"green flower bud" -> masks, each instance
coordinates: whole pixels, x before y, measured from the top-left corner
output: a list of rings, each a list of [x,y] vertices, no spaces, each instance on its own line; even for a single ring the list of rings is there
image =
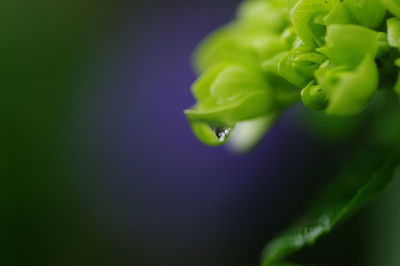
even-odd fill
[[[400,73],[396,85],[393,78],[399,70],[394,66],[400,66],[400,59],[396,60],[400,46],[400,20],[396,18],[387,19],[387,33],[374,31],[370,28],[386,29],[382,25],[387,9],[400,17],[400,5],[397,0],[246,0],[240,7],[234,21],[212,34],[200,45],[194,58],[197,71],[202,75],[193,85],[192,90],[197,102],[195,106],[185,111],[194,133],[201,141],[209,145],[219,145],[227,141],[231,135],[236,150],[247,150],[254,145],[282,112],[291,105],[301,100],[308,109],[325,110],[325,114],[340,115],[354,115],[362,111],[377,91],[380,75],[382,76],[380,87],[395,86],[394,90],[400,94]]]
[[[197,102],[194,107],[185,111],[185,114],[191,124],[193,131],[200,140],[209,145],[217,145],[221,144],[226,140],[230,130],[239,122],[251,119],[273,112],[277,107],[273,92],[261,73],[257,68],[248,65],[230,64],[219,64],[206,72],[194,85],[192,89]]]
[[[279,75],[294,85],[298,88],[303,88],[313,79],[314,71],[318,69],[320,64],[327,58],[323,55],[314,51],[308,47],[304,46],[301,46],[288,52],[282,53],[270,60],[265,61],[262,66],[264,70],[275,73],[275,74]]]
[[[315,85],[315,81],[311,81],[301,92],[301,97],[304,104],[307,108],[314,110],[321,110],[326,108],[328,104],[328,98],[325,92],[321,87],[320,85]]]

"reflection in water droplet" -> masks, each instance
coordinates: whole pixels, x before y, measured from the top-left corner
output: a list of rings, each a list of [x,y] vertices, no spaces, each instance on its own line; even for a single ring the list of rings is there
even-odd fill
[[[213,129],[217,138],[218,143],[219,142],[222,142],[226,140],[226,139],[229,135],[231,131],[231,129],[229,128],[215,128]]]

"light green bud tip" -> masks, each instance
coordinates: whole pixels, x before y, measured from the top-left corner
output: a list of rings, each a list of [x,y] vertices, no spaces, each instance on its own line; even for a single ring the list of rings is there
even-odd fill
[[[310,109],[315,110],[322,110],[326,108],[328,104],[328,98],[325,91],[322,89],[320,85],[315,85],[315,81],[311,81],[301,92],[301,95],[304,105]]]

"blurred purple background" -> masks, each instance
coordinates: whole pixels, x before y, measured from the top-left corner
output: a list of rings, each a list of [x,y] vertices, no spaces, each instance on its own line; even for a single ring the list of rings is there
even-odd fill
[[[205,35],[232,18],[238,1],[190,1],[160,2],[148,3],[135,12],[136,16],[127,15],[109,36],[104,36],[106,47],[100,62],[91,72],[95,89],[80,97],[75,115],[79,117],[70,128],[76,129],[71,138],[75,162],[83,172],[78,173],[80,183],[84,180],[88,187],[81,189],[81,194],[100,226],[105,228],[121,247],[124,258],[129,260],[128,265],[201,265],[235,265],[257,262],[262,247],[269,237],[288,222],[293,213],[293,200],[300,198],[305,181],[300,179],[308,170],[307,161],[313,161],[313,147],[309,139],[295,127],[290,114],[284,117],[254,152],[243,156],[234,156],[224,149],[207,147],[198,142],[192,134],[182,110],[194,103],[189,87],[195,78],[190,66],[190,57],[194,48]]]
[[[30,250],[27,265],[70,265],[201,266],[256,265],[264,244],[293,220],[302,210],[310,193],[320,181],[316,178],[319,166],[314,162],[326,156],[325,147],[305,134],[294,122],[295,109],[291,110],[283,117],[255,150],[245,155],[233,155],[223,148],[206,147],[193,136],[182,111],[194,103],[189,89],[195,77],[190,65],[190,57],[197,44],[210,32],[233,18],[239,0],[197,1],[118,1],[97,7],[98,3],[87,1],[71,27],[78,28],[82,26],[80,20],[87,15],[90,27],[78,36],[84,45],[77,41],[77,57],[68,67],[64,79],[60,78],[51,89],[65,90],[64,94],[48,98],[60,104],[60,108],[46,109],[45,113],[57,112],[49,121],[49,125],[58,124],[56,133],[45,133],[36,138],[35,152],[49,146],[52,151],[42,161],[43,167],[30,172],[31,177],[40,177],[41,182],[33,182],[19,199],[25,202],[21,208],[13,206],[6,222],[15,226],[5,229],[7,255],[19,253],[26,248]],[[15,238],[16,234],[31,237],[32,241],[22,243]],[[59,65],[51,65],[55,69],[69,60],[57,58]],[[30,202],[30,196],[43,198],[39,203]],[[56,134],[55,141],[47,138]],[[28,158],[38,158],[32,154]]]

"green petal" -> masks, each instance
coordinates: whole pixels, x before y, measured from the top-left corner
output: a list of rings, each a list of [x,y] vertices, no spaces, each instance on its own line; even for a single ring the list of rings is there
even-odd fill
[[[282,32],[289,24],[289,18],[288,13],[286,9],[286,4],[284,0],[254,0],[252,1],[244,1],[240,6],[238,10],[238,21],[241,26],[245,28],[246,31],[261,31],[267,33],[269,32],[278,33]]]
[[[323,47],[316,50],[326,55],[329,59],[331,64],[335,66],[348,66],[349,68],[353,68],[359,65],[367,53],[373,58],[376,56],[379,44],[379,33],[364,27],[356,25],[350,25],[334,24],[327,27],[326,45]]]
[[[335,6],[340,0],[299,0],[293,7],[290,12],[291,21],[294,27],[296,32],[303,43],[308,45],[315,46],[313,47],[322,45],[326,30],[326,26],[317,21],[322,18],[328,14]]]
[[[397,0],[381,0],[384,6],[393,14],[397,16],[400,16],[400,2]]]
[[[341,72],[336,75],[337,81],[334,83],[326,84],[323,80],[319,80],[322,88],[324,88],[329,96],[329,104],[327,108],[327,114],[344,115],[354,115],[362,111],[370,100],[377,90],[378,82],[378,71],[374,61],[368,54],[358,67],[352,72],[345,71]]]
[[[194,107],[185,111],[185,113],[192,126],[194,133],[198,136],[200,140],[209,145],[216,145],[220,144],[213,132],[215,129],[228,128],[232,128],[238,122],[255,118],[273,112],[278,108],[273,91],[265,80],[263,75],[254,67],[246,65],[236,65],[222,64],[214,67],[205,73],[194,85],[193,91],[198,102]]]
[[[246,63],[253,64],[257,62],[257,56],[250,46],[243,45],[238,39],[235,26],[232,24],[224,27],[216,31],[206,38],[197,49],[194,58],[194,62],[195,68],[198,73],[203,73],[210,68],[221,62],[240,63]]]
[[[270,114],[253,119],[244,121],[237,124],[234,129],[228,143],[228,147],[234,152],[239,153],[249,152],[248,151],[255,147],[265,134],[275,123],[281,112],[276,112]]]
[[[383,21],[385,14],[386,10],[384,6],[380,0],[344,0],[344,4],[352,15],[356,19],[358,23],[367,27],[374,28],[378,27]]]

